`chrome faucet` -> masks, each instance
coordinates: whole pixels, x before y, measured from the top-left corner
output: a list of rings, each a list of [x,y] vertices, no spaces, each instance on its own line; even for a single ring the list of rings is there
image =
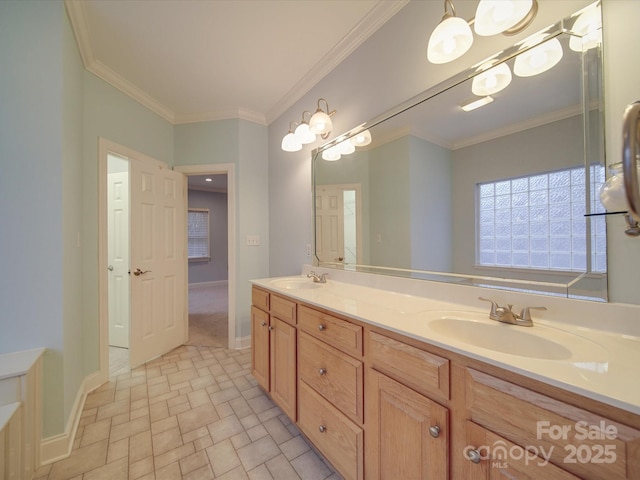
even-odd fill
[[[512,311],[513,304],[508,304],[502,307],[498,305],[495,301],[481,297],[479,297],[480,300],[490,302],[491,304],[491,309],[489,315],[490,319],[505,323],[521,326],[530,327],[534,325],[531,317],[530,310],[547,310],[546,307],[524,307],[519,315]]]
[[[307,276],[307,278],[313,278],[313,282],[316,283],[326,283],[327,274],[325,273],[324,273],[320,276],[317,275],[314,271],[310,271]]]

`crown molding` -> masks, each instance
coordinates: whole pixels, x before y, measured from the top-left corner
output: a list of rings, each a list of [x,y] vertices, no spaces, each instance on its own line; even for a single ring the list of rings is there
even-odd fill
[[[307,93],[346,58],[387,21],[408,4],[409,0],[397,0],[393,1],[379,1],[360,22],[333,48],[295,85],[265,114],[268,125],[284,113]]]
[[[65,0],[65,5],[80,54],[83,63],[86,68],[93,63],[94,59],[93,53],[91,45],[87,21],[84,6],[82,0]]]
[[[231,119],[240,119],[266,126],[268,125],[264,114],[243,108],[233,108],[214,112],[193,113],[185,114],[177,114],[174,118],[174,124],[182,124],[213,121]]]
[[[98,61],[94,61],[91,65],[87,67],[87,70],[99,77],[114,87],[132,98],[139,103],[169,122],[175,125],[175,116],[174,112],[145,92],[105,65]]]

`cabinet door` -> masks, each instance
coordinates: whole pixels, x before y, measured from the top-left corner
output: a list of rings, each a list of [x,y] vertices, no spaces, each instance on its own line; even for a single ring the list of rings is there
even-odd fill
[[[270,383],[269,360],[269,330],[270,326],[269,321],[269,315],[265,312],[252,305],[251,310],[252,334],[251,348],[252,362],[252,373],[260,385],[267,391],[269,391]]]
[[[270,339],[271,382],[270,389],[272,398],[293,421],[296,421],[296,328],[291,326],[277,318],[271,316]]]
[[[531,448],[527,450],[467,420],[465,429],[467,443],[463,452],[460,453],[464,462],[463,466],[464,478],[470,480],[502,480],[506,478],[514,480],[535,480],[539,479],[552,480],[576,480],[580,478],[548,462],[544,451]]]
[[[367,446],[366,479],[377,479],[447,480],[449,473],[448,409],[392,379],[373,370],[369,370],[367,381],[367,424],[369,429],[365,441]]]

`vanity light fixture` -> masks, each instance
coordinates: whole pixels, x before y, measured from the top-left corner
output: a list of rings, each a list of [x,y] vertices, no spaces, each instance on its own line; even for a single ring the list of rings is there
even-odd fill
[[[494,94],[504,89],[511,83],[512,79],[511,71],[506,63],[501,63],[495,66],[491,66],[494,62],[490,62],[482,66],[479,70],[484,70],[473,78],[472,85],[472,93],[479,96],[485,96]]]
[[[494,101],[491,96],[486,96],[479,98],[470,100],[459,106],[466,112],[469,112],[478,108],[486,105]]]
[[[516,57],[514,65],[514,74],[521,77],[528,77],[537,75],[550,69],[558,63],[563,56],[563,52],[562,47],[558,39],[554,37],[526,51],[521,53]],[[523,48],[538,43],[542,38],[536,37],[525,42]]]
[[[349,139],[345,139],[336,145],[341,155],[349,155],[355,152],[355,146]]]
[[[296,122],[290,122],[289,132],[283,137],[281,145],[282,150],[288,152],[295,152],[301,150],[302,146],[301,142],[300,142],[293,131],[292,125]]]
[[[316,135],[320,135],[323,139],[327,139],[333,127],[331,117],[335,114],[335,110],[331,112],[327,100],[323,98],[320,98],[317,103],[317,109],[310,119],[309,126],[311,132]],[[322,100],[326,106],[326,113],[320,106]]]
[[[572,27],[570,32],[576,35],[571,35],[569,42],[570,49],[577,52],[582,52],[596,47],[602,43],[602,26],[601,19],[602,17],[600,4],[596,6],[592,5],[580,13]]]
[[[456,16],[452,0],[444,0],[445,13],[440,22],[430,36],[427,51],[427,58],[432,63],[438,64],[450,62],[462,56],[471,46],[473,42],[473,35],[470,24],[474,25],[475,33],[481,36],[488,36],[502,33],[506,35],[514,35],[521,32],[531,24],[537,14],[538,8],[537,0],[480,0],[474,19],[468,21]]]
[[[468,51],[473,42],[473,35],[470,27],[466,20],[456,16],[454,6],[452,0],[444,0],[444,6],[445,12],[440,22],[430,36],[427,49],[427,57],[430,62],[436,64],[448,63],[458,58]]]
[[[324,139],[327,139],[333,127],[331,118],[337,111],[330,111],[328,103],[324,98],[320,98],[317,103],[317,110],[313,115],[308,111],[305,110],[302,114],[302,118],[300,122],[291,122],[289,126],[289,132],[283,137],[281,145],[282,150],[289,152],[295,152],[301,150],[303,145],[311,143],[315,141],[318,134]],[[326,113],[321,107],[323,101],[326,107]],[[305,119],[305,114],[309,114],[310,118],[308,122]],[[297,125],[294,131],[293,125]]]

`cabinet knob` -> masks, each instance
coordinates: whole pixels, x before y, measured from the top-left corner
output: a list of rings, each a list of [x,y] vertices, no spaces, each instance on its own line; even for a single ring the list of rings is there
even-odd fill
[[[322,425],[320,425],[319,428],[319,430],[321,433],[325,433],[326,431],[326,426]]]
[[[269,326],[268,329],[270,331],[274,330],[274,327],[273,326]]]
[[[318,371],[319,375],[323,376],[324,375],[326,374],[327,370],[324,368],[320,368]]]
[[[266,326],[266,322],[263,321],[261,324],[262,327]]]
[[[467,457],[472,463],[479,464],[481,461],[481,454],[477,451],[479,450],[471,450],[467,452]]]
[[[434,438],[438,438],[440,434],[440,427],[436,425],[429,427],[429,431],[430,435]]]
[[[324,326],[326,325],[320,324],[318,326],[318,330],[320,331],[324,331],[326,327]]]

